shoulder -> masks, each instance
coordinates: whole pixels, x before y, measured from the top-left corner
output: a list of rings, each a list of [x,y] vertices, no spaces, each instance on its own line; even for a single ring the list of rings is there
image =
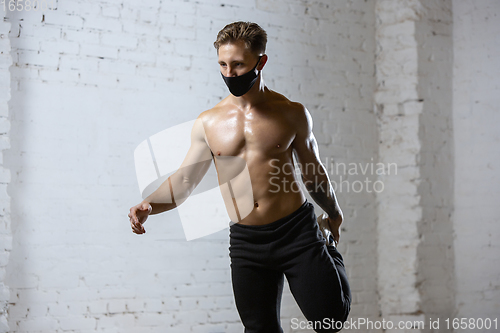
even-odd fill
[[[205,141],[208,143],[207,139],[207,135],[211,130],[216,123],[220,120],[222,115],[227,112],[227,106],[224,100],[213,107],[200,113],[195,121],[194,130],[198,133],[198,137],[204,137]]]
[[[214,121],[216,116],[220,111],[220,107],[217,105],[212,108],[204,111],[199,114],[195,120],[193,127],[193,131],[197,132],[199,137],[200,136],[206,137],[206,131]]]
[[[208,129],[213,122],[215,121],[216,117],[216,115],[220,112],[217,107],[213,107],[215,108],[209,109],[204,111],[199,114],[196,120],[196,122],[200,124],[206,129]]]
[[[205,124],[207,124],[214,120],[217,116],[219,116],[225,112],[228,108],[226,98],[221,101],[210,109],[206,110],[199,114],[198,119],[199,119]]]
[[[278,95],[277,96],[276,101],[279,105],[282,110],[287,114],[289,119],[298,132],[302,131],[309,132],[312,128],[312,118],[310,113],[304,105],[299,102],[292,101],[287,98],[279,93],[274,93]]]
[[[306,123],[312,121],[312,119],[310,113],[304,105],[298,102],[290,102],[290,112],[295,120],[300,123]]]
[[[298,102],[292,101],[283,95],[277,92],[273,91],[271,91],[272,95],[272,102],[284,107],[285,108],[290,112],[294,113],[294,115],[304,114],[308,111],[307,110],[304,106],[304,105]]]
[[[272,97],[270,98],[272,103],[274,107],[284,111],[286,114],[290,115],[292,119],[296,119],[298,117],[302,119],[310,114],[304,105],[298,102],[292,101],[283,95],[275,91],[271,91]]]

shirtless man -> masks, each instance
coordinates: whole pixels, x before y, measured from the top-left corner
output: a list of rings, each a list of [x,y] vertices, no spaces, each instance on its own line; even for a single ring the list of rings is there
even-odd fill
[[[157,214],[177,207],[194,189],[206,172],[212,159],[215,163],[220,183],[232,178],[230,169],[224,170],[224,157],[240,157],[248,166],[254,203],[250,213],[243,217],[238,213],[238,222],[230,226],[230,252],[232,280],[236,306],[247,333],[268,332],[283,332],[280,322],[280,306],[284,276],[286,276],[292,293],[307,320],[316,323],[316,332],[338,332],[349,314],[351,297],[342,257],[335,247],[339,240],[343,216],[326,171],[320,160],[318,148],[313,132],[311,115],[303,105],[289,100],[282,95],[267,88],[262,77],[262,71],[268,59],[265,50],[267,39],[266,31],[253,22],[235,22],[224,27],[219,33],[215,42],[221,74],[231,93],[213,108],[200,114],[193,128],[191,146],[181,167],[152,194],[130,210],[130,223],[134,233],[143,234],[145,230],[143,225],[149,214]],[[311,196],[328,215],[326,219],[316,222],[313,205],[308,201],[299,186],[292,154],[294,154],[302,172],[302,180]]]

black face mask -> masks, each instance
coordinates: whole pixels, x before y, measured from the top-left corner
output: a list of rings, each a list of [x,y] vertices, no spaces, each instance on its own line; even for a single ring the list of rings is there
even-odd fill
[[[255,72],[256,67],[259,63],[262,56],[260,56],[258,61],[254,68],[248,72],[239,76],[233,77],[226,77],[221,73],[222,76],[231,93],[235,96],[238,97],[243,95],[249,91],[257,80],[258,76]]]

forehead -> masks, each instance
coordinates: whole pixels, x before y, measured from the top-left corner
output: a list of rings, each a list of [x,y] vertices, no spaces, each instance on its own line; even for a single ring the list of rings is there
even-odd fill
[[[220,46],[218,52],[218,56],[219,60],[226,61],[234,58],[247,59],[255,57],[251,52],[246,46],[244,41],[240,40],[231,42],[224,44]]]

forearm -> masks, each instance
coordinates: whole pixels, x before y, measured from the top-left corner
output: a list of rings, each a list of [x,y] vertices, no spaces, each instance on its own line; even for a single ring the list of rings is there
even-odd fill
[[[314,201],[332,218],[343,217],[342,212],[339,205],[332,185],[324,167],[320,164],[318,174],[311,175],[303,174],[302,177],[305,186]]]
[[[202,179],[209,167],[212,160],[208,159],[180,168],[165,181],[161,184],[159,188],[144,200],[150,204],[152,208],[151,214],[156,214],[171,210],[181,205],[191,194]]]
[[[174,209],[184,202],[191,192],[190,187],[188,182],[183,181],[183,176],[176,172],[160,185],[158,189],[142,201],[151,204],[152,209],[150,215],[158,214],[167,211]]]
[[[168,204],[152,203],[147,201],[147,199],[146,199],[142,202],[147,202],[151,205],[152,209],[151,210],[150,215],[153,215],[161,213],[176,208],[176,205],[172,203]]]

